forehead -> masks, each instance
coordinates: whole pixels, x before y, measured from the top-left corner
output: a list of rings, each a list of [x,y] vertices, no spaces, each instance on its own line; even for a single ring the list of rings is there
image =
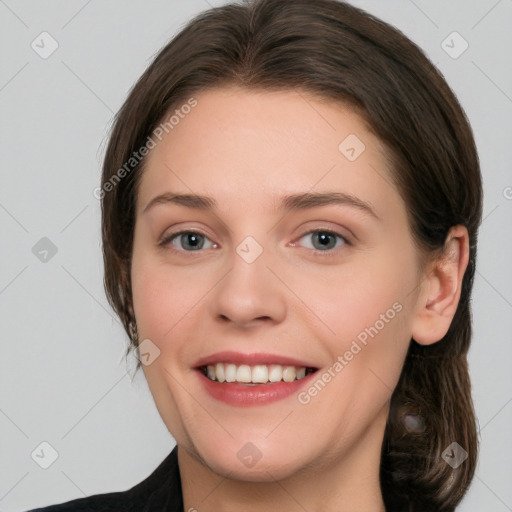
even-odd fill
[[[219,204],[232,206],[236,203],[245,210],[276,207],[275,197],[301,192],[319,190],[339,191],[361,197],[374,204],[377,210],[384,208],[384,198],[401,201],[391,182],[382,144],[367,128],[362,118],[346,105],[320,99],[304,92],[290,91],[255,91],[237,88],[222,88],[204,91],[194,96],[195,106],[179,112],[147,157],[139,189],[138,208],[139,213],[153,196],[168,191],[185,194],[190,193],[214,196]]]

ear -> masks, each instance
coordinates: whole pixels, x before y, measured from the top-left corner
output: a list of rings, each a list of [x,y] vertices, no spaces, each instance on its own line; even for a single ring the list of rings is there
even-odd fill
[[[454,316],[460,299],[462,282],[469,258],[469,236],[465,226],[458,225],[451,228],[446,238],[442,255],[428,266],[426,274],[421,285],[412,326],[412,336],[415,341],[423,345],[432,344],[442,339],[447,332]]]

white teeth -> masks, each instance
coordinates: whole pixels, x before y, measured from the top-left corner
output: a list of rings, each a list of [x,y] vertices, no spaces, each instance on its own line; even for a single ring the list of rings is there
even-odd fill
[[[237,370],[236,365],[232,364],[226,364],[225,367],[225,376],[226,382],[233,382],[236,380]]]
[[[284,368],[283,375],[283,380],[286,382],[290,382],[294,381],[296,376],[296,372],[295,367],[291,366],[288,366]]]
[[[257,365],[252,368],[252,379],[251,379],[253,383],[264,383],[268,382],[268,369],[266,365]]]
[[[283,370],[282,366],[278,365],[271,365],[269,369],[269,381],[272,382],[277,382],[282,380],[282,376]]]
[[[306,367],[285,366],[277,365],[254,365],[256,366],[242,365],[238,366],[231,363],[217,363],[213,365],[206,366],[206,376],[211,380],[222,382],[237,382],[251,384],[265,384],[269,382],[273,383],[281,381],[290,382],[304,378],[307,371]]]
[[[220,363],[217,363],[214,370],[215,370],[214,380],[216,376],[218,381],[222,383],[226,380],[225,375],[224,368],[224,364]]]
[[[251,372],[251,368],[247,365],[242,365],[237,368],[236,377],[236,381],[239,382],[247,383],[251,382],[252,375]]]

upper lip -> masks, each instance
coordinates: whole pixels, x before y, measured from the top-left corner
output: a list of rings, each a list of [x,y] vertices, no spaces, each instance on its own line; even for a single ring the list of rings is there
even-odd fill
[[[251,366],[256,365],[273,364],[285,366],[291,366],[311,368],[317,369],[317,367],[308,362],[302,361],[298,359],[282,355],[269,353],[264,353],[260,352],[256,353],[244,353],[233,351],[223,351],[209,355],[198,360],[194,366],[198,368],[219,363],[245,364]]]

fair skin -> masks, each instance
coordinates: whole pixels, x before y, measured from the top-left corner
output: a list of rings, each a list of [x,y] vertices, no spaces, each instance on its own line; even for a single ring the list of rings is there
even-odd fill
[[[233,87],[204,91],[195,96],[199,104],[166,135],[148,155],[138,191],[131,275],[134,307],[140,339],[149,339],[161,351],[157,358],[143,369],[160,415],[177,442],[185,510],[210,511],[384,511],[379,479],[380,453],[391,394],[399,378],[411,337],[421,344],[433,344],[444,336],[455,313],[468,258],[468,233],[462,225],[451,228],[446,245],[448,257],[420,268],[420,254],[413,242],[403,201],[391,182],[381,144],[349,107],[291,91],[257,92]],[[220,400],[205,390],[206,377],[196,368],[200,358],[228,350],[246,355],[264,353],[295,358],[316,369],[295,392],[278,400],[242,406]],[[350,204],[328,204],[283,212],[277,209],[283,196],[311,192],[342,192],[369,204],[376,216]],[[218,203],[211,211],[163,201],[143,211],[153,198],[163,193],[208,195]],[[307,403],[298,400],[341,356],[345,364],[316,395],[312,390]],[[352,162],[337,147],[349,134],[356,134],[367,148]],[[372,325],[378,329],[355,356],[345,355],[358,335]],[[189,230],[201,233],[191,242],[186,234],[157,245],[164,236]],[[263,250],[250,264],[237,249],[241,243],[245,251]],[[255,464],[243,463],[239,450],[260,457]],[[327,236],[327,250],[318,242],[318,233]],[[259,245],[244,245],[249,235]],[[389,310],[386,322],[375,323]],[[193,241],[201,243],[199,250],[191,248]]]

